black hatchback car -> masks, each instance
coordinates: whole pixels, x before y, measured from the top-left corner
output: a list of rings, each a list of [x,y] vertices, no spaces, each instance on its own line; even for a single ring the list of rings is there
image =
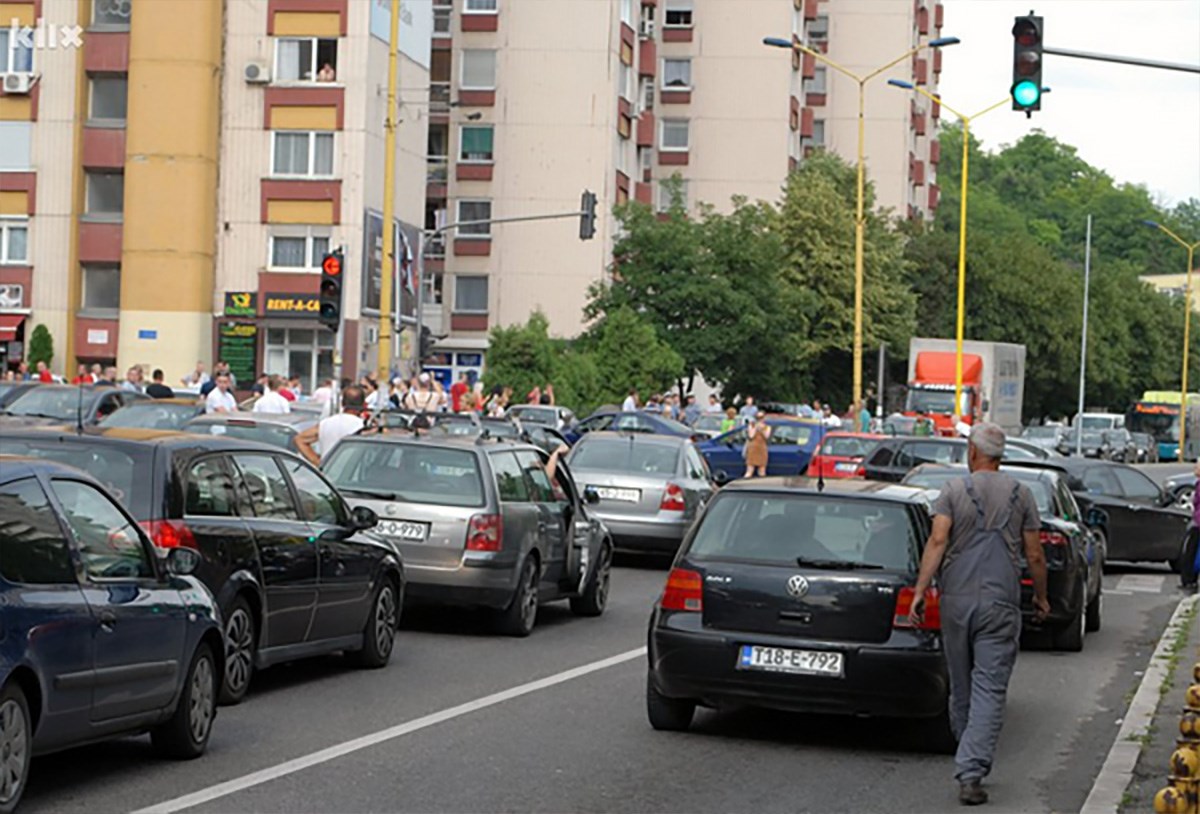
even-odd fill
[[[689,727],[697,706],[747,705],[798,711],[917,719],[930,746],[939,752],[953,747],[947,714],[948,680],[943,656],[936,591],[930,594],[923,620],[914,623],[909,614],[921,551],[931,527],[928,498],[922,490],[904,486],[848,480],[826,482],[823,492],[812,479],[766,479],[736,482],[718,492],[683,543],[649,623],[647,713],[653,728],[678,731]]]
[[[128,404],[150,398],[143,394],[108,385],[77,385],[39,384],[20,393],[0,411],[0,429],[22,426],[55,425],[78,425],[90,427]]]
[[[880,441],[862,463],[866,479],[894,482],[901,482],[906,474],[915,467],[928,464],[965,465],[967,457],[967,440],[963,438],[905,436],[896,436]],[[1004,461],[1045,460],[1050,456],[1049,452],[1035,445],[1010,438],[1005,444]]]
[[[214,593],[224,621],[226,678],[221,699],[227,704],[242,700],[254,671],[287,660],[345,650],[364,666],[381,667],[390,659],[405,586],[400,556],[394,547],[374,535],[359,533],[377,524],[372,511],[350,508],[317,469],[287,451],[251,442],[151,430],[115,429],[82,434],[42,429],[0,433],[0,451],[70,463],[92,474],[121,500],[160,548],[189,547],[202,554],[196,575]]]

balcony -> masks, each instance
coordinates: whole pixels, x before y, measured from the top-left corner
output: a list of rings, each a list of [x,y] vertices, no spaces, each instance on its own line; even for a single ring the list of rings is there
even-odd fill
[[[453,10],[451,6],[441,6],[435,5],[433,9],[433,38],[438,39],[449,39],[452,35],[452,14]]]
[[[427,175],[426,173],[427,184],[445,184],[448,179],[448,169],[449,163],[448,156],[427,156]]]
[[[444,260],[446,253],[446,238],[444,234],[428,235],[424,244],[424,250],[423,255],[426,260]]]
[[[448,114],[450,110],[451,94],[451,83],[447,82],[430,82],[430,112],[433,114]]]

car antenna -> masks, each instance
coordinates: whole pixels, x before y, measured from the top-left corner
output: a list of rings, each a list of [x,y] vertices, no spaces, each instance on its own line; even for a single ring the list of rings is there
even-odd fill
[[[823,475],[823,460],[821,460],[821,449],[822,451],[825,432],[825,425],[823,419],[818,419],[820,423],[819,440],[816,452],[818,459],[818,480],[817,487],[819,493],[823,493],[825,486],[825,481]]]
[[[83,430],[82,410],[83,404],[83,376],[79,377],[76,422],[76,429],[77,435],[83,435]]]

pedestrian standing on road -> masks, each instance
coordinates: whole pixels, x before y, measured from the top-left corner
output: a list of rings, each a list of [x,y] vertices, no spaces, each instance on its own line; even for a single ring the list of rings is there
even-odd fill
[[[283,381],[279,375],[270,375],[267,380],[265,392],[255,402],[252,409],[253,413],[274,414],[287,414],[291,412],[290,404],[279,391],[283,389]]]
[[[723,434],[732,430],[737,426],[739,420],[737,410],[733,407],[729,407],[725,412],[725,418],[721,421],[720,432]]]
[[[362,414],[365,408],[365,394],[361,386],[349,385],[342,390],[342,412],[323,418],[318,424],[304,430],[295,437],[295,444],[298,451],[314,465],[319,465],[323,462],[341,439],[359,432],[365,424]],[[316,446],[320,449],[319,455]]]
[[[205,399],[205,410],[206,414],[237,412],[237,404],[233,394],[230,390],[231,382],[228,373],[218,373],[214,381],[214,386]]]
[[[830,405],[827,402],[822,409],[822,423],[826,429],[833,430],[841,429],[842,423],[840,417],[833,413]]]
[[[934,423],[922,412],[919,410],[913,426],[913,436],[930,437],[934,435]]]
[[[871,415],[867,407],[866,401],[860,400],[858,403],[858,409],[856,414],[857,420],[857,431],[860,433],[867,433],[870,431],[871,419]]]
[[[462,412],[462,397],[468,393],[470,389],[468,381],[468,377],[466,373],[460,373],[458,380],[450,387],[451,411],[457,413]]]
[[[131,366],[127,371],[126,378],[121,385],[121,389],[126,391],[139,393],[143,391],[143,374],[140,366]]]
[[[184,386],[189,388],[193,387],[198,388],[202,386],[210,380],[209,376],[202,361],[197,361],[195,368],[192,372],[182,377],[180,381]],[[99,365],[93,365],[93,372],[99,374]]]
[[[542,391],[539,403],[544,406],[556,406],[556,401],[553,383],[547,383]]]
[[[405,401],[405,408],[418,413],[431,413],[437,411],[439,404],[439,395],[433,388],[431,378],[428,373],[421,373],[417,378],[416,384],[409,392]]]
[[[23,381],[27,381],[31,380],[31,376],[27,362],[22,362],[18,364],[16,375],[17,380]]]
[[[688,394],[685,407],[683,411],[683,416],[684,422],[690,426],[695,424],[701,416],[701,410],[693,394]]]
[[[87,367],[84,363],[77,366],[77,375],[71,380],[71,384],[77,385],[82,384],[87,384],[91,383],[90,375]]]
[[[748,395],[744,397],[743,405],[739,412],[739,416],[743,424],[750,425],[755,421],[759,412],[752,395]]]
[[[327,404],[333,397],[333,381],[330,377],[322,380],[320,386],[313,391],[312,399],[321,404]]]
[[[36,364],[36,379],[42,383],[53,383],[53,376],[45,362],[39,360]]]
[[[526,403],[530,405],[537,405],[541,404],[542,391],[540,386],[536,386],[527,394]]]
[[[622,412],[633,412],[637,410],[639,405],[638,403],[639,397],[638,390],[635,388],[631,388],[622,405]]]
[[[1200,501],[1193,497],[1193,511],[1192,520],[1187,530],[1180,571],[1181,577],[1181,586],[1185,591],[1196,592],[1198,579],[1196,565],[1197,551],[1200,546]],[[1200,461],[1198,461],[1193,470],[1193,474],[1200,479]]]
[[[760,411],[756,415],[754,420],[747,429],[748,440],[745,448],[746,470],[744,478],[752,478],[756,476],[766,477],[769,458],[769,441],[772,429],[765,421],[765,414]]]
[[[152,382],[146,388],[146,394],[152,398],[159,399],[173,398],[174,394],[173,390],[164,384],[164,372],[160,369],[155,369],[152,373]]]
[[[1039,537],[1040,517],[1030,489],[999,469],[1006,441],[1004,431],[994,423],[977,424],[968,442],[968,476],[947,482],[935,503],[933,527],[923,553],[911,611],[913,622],[921,621],[935,574],[939,584],[942,639],[950,683],[949,720],[958,745],[955,761],[962,805],[978,805],[988,801],[981,781],[990,773],[1005,711],[1006,692],[1018,653],[1021,622],[1021,557],[1023,552],[1033,583],[1034,620],[1041,621],[1049,614],[1046,560]]]
[[[703,411],[704,415],[724,415],[724,409],[716,394],[711,394],[708,398],[708,402]]]

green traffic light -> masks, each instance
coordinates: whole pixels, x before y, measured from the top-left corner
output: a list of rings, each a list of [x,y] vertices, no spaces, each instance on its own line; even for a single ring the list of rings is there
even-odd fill
[[[1026,80],[1018,83],[1013,87],[1012,92],[1013,99],[1018,105],[1028,108],[1036,105],[1039,100],[1042,91],[1036,82]]]

